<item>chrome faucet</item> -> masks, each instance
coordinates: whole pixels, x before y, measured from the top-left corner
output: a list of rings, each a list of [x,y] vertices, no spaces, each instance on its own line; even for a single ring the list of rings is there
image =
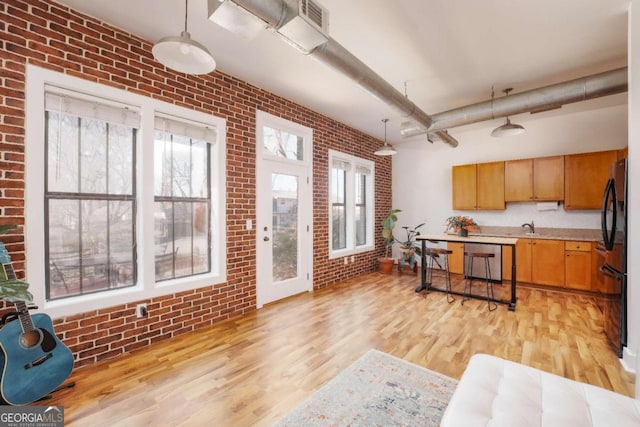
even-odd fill
[[[525,223],[520,227],[529,227],[530,232],[531,234],[535,234],[535,228],[534,223],[532,220],[531,223]]]

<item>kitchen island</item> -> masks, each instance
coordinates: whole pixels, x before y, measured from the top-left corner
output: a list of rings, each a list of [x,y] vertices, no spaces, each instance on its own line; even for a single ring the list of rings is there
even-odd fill
[[[443,292],[447,290],[433,287],[431,283],[427,283],[427,261],[426,263],[427,251],[426,242],[429,241],[434,243],[443,242],[472,243],[493,245],[506,246],[511,247],[511,296],[510,301],[493,299],[494,302],[508,304],[510,311],[515,311],[516,301],[516,245],[519,238],[511,237],[497,237],[477,235],[477,234],[464,237],[454,234],[441,234],[426,234],[417,236],[415,239],[421,241],[422,256],[421,257],[421,281],[419,286],[415,291],[428,290],[433,290]],[[487,297],[481,297],[477,295],[471,295],[471,297],[484,299]],[[452,293],[462,295],[463,293],[449,291]]]

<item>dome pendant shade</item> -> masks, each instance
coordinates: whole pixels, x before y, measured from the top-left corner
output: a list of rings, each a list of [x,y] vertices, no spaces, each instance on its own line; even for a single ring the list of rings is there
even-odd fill
[[[165,37],[158,41],[153,47],[152,52],[156,60],[171,69],[188,74],[207,74],[215,70],[216,62],[206,47],[191,38],[187,31],[183,31],[180,36],[171,36]]]
[[[207,74],[213,71],[216,66],[216,62],[207,48],[200,43],[192,39],[187,29],[188,11],[188,0],[185,0],[184,31],[181,32],[180,36],[170,36],[162,38],[153,46],[152,51],[154,58],[166,67],[182,73],[191,74]]]
[[[383,119],[382,121],[384,124],[384,145],[380,148],[374,152],[374,155],[381,156],[386,156],[395,155],[397,152],[394,147],[387,143],[387,123],[389,119]]]
[[[386,143],[382,146],[382,147],[374,152],[374,155],[381,156],[387,156],[394,155],[397,153],[396,149],[392,146]]]
[[[512,124],[507,116],[506,123],[496,128],[491,132],[491,136],[495,137],[512,136],[520,134],[525,131],[524,127],[518,124]]]

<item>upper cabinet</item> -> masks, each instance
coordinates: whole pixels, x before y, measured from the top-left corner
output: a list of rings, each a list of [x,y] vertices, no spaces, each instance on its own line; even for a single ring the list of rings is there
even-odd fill
[[[565,209],[599,209],[601,206],[603,192],[609,177],[610,166],[617,160],[618,154],[616,150],[578,154],[569,155],[565,156],[565,192],[564,205]]]
[[[500,162],[495,162],[465,165],[455,166],[452,167],[452,207],[456,210],[505,210],[504,187],[504,162]]]
[[[550,157],[505,161],[505,202],[532,201],[559,201],[564,199],[564,156]]]
[[[471,210],[476,209],[477,181],[477,164],[470,164],[468,165],[452,166],[452,203],[453,209],[464,210]]]

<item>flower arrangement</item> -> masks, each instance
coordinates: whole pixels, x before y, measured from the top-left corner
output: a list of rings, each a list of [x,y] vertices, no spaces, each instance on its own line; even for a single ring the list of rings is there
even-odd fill
[[[465,230],[469,231],[476,230],[478,227],[477,223],[471,218],[466,216],[450,216],[446,221],[447,229],[452,229],[456,232],[461,230]]]

